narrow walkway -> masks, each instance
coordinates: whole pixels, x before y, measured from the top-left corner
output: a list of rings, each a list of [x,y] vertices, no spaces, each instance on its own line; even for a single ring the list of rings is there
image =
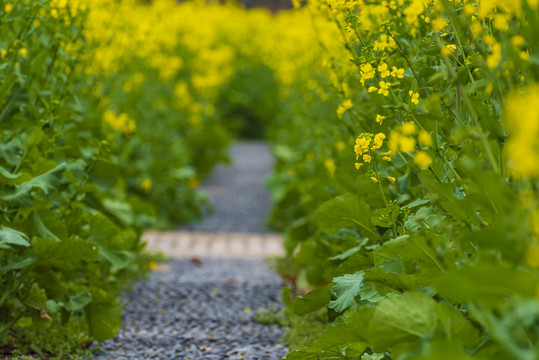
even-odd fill
[[[281,278],[267,268],[264,257],[284,254],[281,235],[268,232],[263,225],[271,203],[264,186],[265,179],[271,169],[272,161],[267,145],[260,143],[239,143],[232,148],[233,165],[229,168],[218,168],[204,187],[216,210],[202,222],[175,232],[148,232],[144,235],[149,251],[160,251],[174,260],[160,265],[152,272],[150,281],[138,282],[133,293],[128,297],[124,313],[124,323],[117,337],[101,344],[101,350],[94,353],[97,360],[122,359],[162,359],[201,360],[220,359],[273,360],[285,356],[286,350],[277,342],[283,331],[278,325],[264,325],[254,319],[259,314],[271,319],[268,315],[280,309]]]
[[[271,206],[271,197],[263,184],[273,168],[274,160],[266,143],[254,142],[238,142],[231,149],[231,155],[232,163],[229,167],[219,166],[202,188],[208,195],[210,201],[214,207],[214,212],[205,216],[201,223],[188,226],[184,230],[200,232],[224,232],[247,233],[251,232],[258,233],[267,231],[264,225],[265,218],[268,214]]]

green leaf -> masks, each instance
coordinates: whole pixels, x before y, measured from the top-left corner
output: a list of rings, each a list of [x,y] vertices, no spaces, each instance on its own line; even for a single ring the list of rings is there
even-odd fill
[[[89,328],[90,336],[95,340],[100,341],[104,341],[113,337],[119,332],[122,321],[122,306],[115,296],[100,289],[92,289],[92,302],[85,307],[85,313]]]
[[[15,245],[29,247],[30,245],[28,236],[25,234],[16,230],[4,226],[0,226],[0,248],[10,248],[9,245]]]
[[[66,168],[66,164],[62,163],[53,169],[26,182],[16,185],[13,189],[0,192],[0,198],[16,206],[31,206],[33,199],[31,192],[33,189],[38,188],[42,190],[45,194],[49,194],[53,190],[58,187],[62,178],[62,173]]]
[[[334,285],[332,289],[333,296],[335,294],[336,299],[329,302],[329,307],[333,309],[338,312],[341,312],[350,306],[360,290],[364,280],[363,275],[363,271],[359,271],[354,274],[349,274],[339,277],[333,279]]]
[[[425,337],[434,333],[438,322],[436,307],[436,303],[432,298],[425,294],[417,292],[406,292],[404,294],[387,298],[379,302],[369,326],[368,334],[371,341],[372,347],[376,352],[382,352],[388,350],[392,347],[401,343],[412,342]]]
[[[439,326],[443,332],[447,340],[457,343],[464,347],[471,348],[475,347],[480,342],[480,333],[462,313],[456,309],[444,303],[436,303],[436,309],[439,320]]]
[[[32,245],[38,255],[39,263],[42,265],[49,265],[68,270],[76,268],[83,261],[89,262],[96,261],[98,252],[97,247],[91,242],[76,238],[65,239],[60,242],[50,238],[36,238],[32,241]]]
[[[330,235],[334,235],[342,229],[349,227],[359,227],[364,234],[370,236],[379,237],[374,231],[370,223],[371,215],[370,207],[365,201],[361,200],[355,195],[351,193],[347,193],[330,200],[321,205],[316,214],[320,230]]]
[[[427,242],[426,238],[419,234],[414,234],[410,236],[406,235],[401,236],[386,242],[379,248],[374,251],[374,265],[381,265],[388,261],[394,260],[398,257],[406,261],[412,261],[417,263],[418,265],[430,278],[441,272],[445,271],[440,259],[437,256],[435,252]]]
[[[431,193],[437,200],[441,207],[449,213],[456,219],[469,224],[480,225],[479,221],[474,213],[474,209],[470,208],[467,201],[456,198],[454,194],[455,186],[454,184],[441,182],[436,179],[433,174],[427,171],[423,171],[418,174],[418,176],[421,182]]]
[[[69,297],[69,299],[65,304],[65,309],[71,312],[73,312],[78,311],[82,309],[92,301],[92,294],[87,291],[83,291]]]
[[[30,307],[35,309],[40,310],[45,308],[47,304],[47,298],[45,290],[41,289],[37,283],[33,283],[28,293],[23,300],[23,303]]]
[[[439,294],[454,303],[471,302],[479,302],[487,306],[491,306],[505,301],[505,296],[528,298],[532,298],[536,296],[536,285],[538,282],[538,276],[533,272],[528,272],[523,269],[511,268],[500,265],[482,263],[482,265],[472,266],[468,266],[450,271],[442,276],[435,282],[435,286]]]
[[[0,167],[0,176],[4,178],[8,184],[12,182],[10,181],[18,178],[22,175],[22,173],[14,174],[10,172],[3,167]]]
[[[296,297],[294,304],[294,312],[299,315],[303,315],[314,311],[327,306],[331,299],[329,288],[329,284],[311,291],[304,296],[300,296]]]
[[[414,214],[410,215],[408,219],[405,223],[406,228],[413,232],[416,232],[422,230],[436,230],[437,225],[445,219],[446,217],[442,215],[434,213],[434,207],[422,207]]]
[[[57,241],[60,241],[60,238],[54,233],[49,230],[42,220],[39,214],[34,212],[34,222],[37,228],[39,235],[43,237],[51,238]],[[67,237],[67,232],[61,221],[60,221],[49,214],[43,214],[44,218],[45,218],[47,223],[53,227],[59,230],[60,235],[64,238]]]
[[[129,226],[133,224],[134,219],[134,215],[130,205],[126,202],[120,200],[107,198],[103,200],[103,207],[112,215],[124,226]]]
[[[285,359],[289,360],[325,359],[340,358],[338,359],[347,358],[347,349],[353,350],[350,358],[357,358],[367,347],[367,326],[373,316],[374,310],[368,307],[353,307],[342,315],[338,317],[336,321],[328,326],[320,336],[319,339],[309,344],[303,348],[289,353]]]

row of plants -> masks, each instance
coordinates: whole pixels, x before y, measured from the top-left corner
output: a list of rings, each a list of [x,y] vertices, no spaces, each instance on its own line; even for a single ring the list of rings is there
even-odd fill
[[[271,133],[278,162],[270,183],[276,200],[271,222],[286,230],[285,244],[298,272],[288,274],[295,285],[284,293],[291,351],[285,359],[534,359],[538,357],[539,277],[537,151],[539,56],[539,3],[531,0],[499,1],[452,0],[336,1],[311,1],[305,5],[315,19],[332,21],[339,36],[340,49],[321,38],[328,75],[313,79],[305,95],[305,107],[291,103],[293,120],[279,122],[282,131]]]
[[[121,327],[121,295],[137,277],[144,276],[150,259],[143,251],[142,230],[149,228],[171,228],[197,219],[211,207],[197,187],[217,163],[227,162],[226,150],[234,133],[259,137],[272,108],[256,112],[244,104],[251,101],[268,108],[277,91],[277,82],[266,66],[235,46],[232,25],[224,26],[229,32],[203,25],[201,18],[224,24],[229,16],[241,17],[246,36],[257,24],[245,18],[246,12],[238,8],[186,4],[179,6],[173,1],[138,2],[41,0],[35,1],[0,1],[0,169],[2,218],[0,225],[0,348],[43,354],[49,351],[63,357],[90,340],[103,340],[113,337]],[[265,97],[251,100],[248,79],[265,89]],[[259,13],[265,27],[270,25],[269,14]]]
[[[2,138],[0,157],[1,201],[3,214],[0,231],[0,348],[65,356],[89,341],[111,339],[121,326],[121,294],[153,263],[143,251],[142,230],[171,228],[197,219],[211,207],[197,187],[217,163],[227,162],[226,150],[233,136],[258,138],[275,133],[290,121],[300,126],[306,103],[315,106],[319,98],[332,98],[335,106],[338,97],[321,93],[321,88],[312,78],[327,86],[327,64],[323,64],[319,38],[329,41],[336,34],[324,19],[314,29],[312,13],[302,11],[274,15],[262,10],[248,11],[237,6],[188,2],[180,4],[172,0],[139,1],[87,0],[0,1],[0,123]],[[321,122],[334,111],[324,104],[308,111]],[[295,152],[281,145],[280,155],[286,157]]]

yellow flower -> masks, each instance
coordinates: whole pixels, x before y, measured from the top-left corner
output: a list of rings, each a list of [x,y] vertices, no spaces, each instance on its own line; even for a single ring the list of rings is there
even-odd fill
[[[391,157],[387,156],[383,156],[382,158],[384,161],[388,161],[388,162],[392,161]]]
[[[21,48],[19,51],[20,56],[23,58],[27,58],[27,56],[28,52],[26,48]]]
[[[411,102],[415,104],[416,106],[419,102],[419,93],[415,93],[415,92],[411,90],[410,89],[409,94],[411,97]]]
[[[464,13],[469,16],[474,15],[476,11],[476,7],[470,4],[466,4],[464,7]]]
[[[453,52],[456,48],[456,46],[452,44],[451,44],[442,48],[440,53],[441,53],[442,56],[447,57],[453,54]]]
[[[513,46],[518,48],[524,45],[525,43],[525,39],[523,36],[519,35],[516,35],[511,38],[511,42]]]
[[[355,165],[356,169],[358,169],[365,164],[356,162]]]
[[[431,20],[431,23],[436,31],[440,31],[445,27],[447,26],[448,22],[448,21],[440,17]]]
[[[379,65],[378,68],[377,68],[380,73],[381,77],[384,78],[390,75],[390,71],[388,69],[388,65],[385,63],[383,63]]]
[[[475,21],[470,25],[470,29],[474,38],[475,38],[480,35],[483,29],[483,28],[480,22],[476,21]]]
[[[539,151],[537,151],[537,140],[539,137],[539,107],[529,105],[539,103],[539,85],[535,85],[510,93],[506,98],[503,117],[509,134],[509,138],[504,150],[507,161],[507,167],[511,175],[516,178],[520,179],[524,177],[539,178]]]
[[[387,179],[392,182],[395,182],[396,180],[397,179],[391,176],[388,176]]]
[[[371,180],[377,183],[378,181],[379,180],[375,177],[370,177]]]
[[[374,78],[375,74],[375,70],[370,63],[368,63],[360,66],[360,72],[361,78],[360,80],[362,85],[365,85],[364,81],[370,79]]]
[[[539,266],[539,246],[537,245],[531,245],[527,247],[525,255],[525,261],[527,265],[533,268],[538,268]]]
[[[382,147],[383,141],[386,137],[384,133],[379,133],[374,136],[373,144],[372,149],[375,150],[376,150]]]
[[[420,144],[426,147],[431,147],[433,142],[432,143],[432,139],[430,135],[427,131],[423,130],[421,130],[418,136],[418,140]]]
[[[416,143],[415,139],[410,137],[401,136],[398,138],[398,142],[400,150],[404,152],[413,152],[415,148],[416,144]]]
[[[152,187],[152,183],[150,179],[146,178],[142,181],[141,186],[142,190],[147,193],[149,193],[151,191]]]
[[[7,54],[7,52],[3,47],[0,51],[0,58],[4,58]]]
[[[363,153],[368,152],[370,143],[372,138],[360,136],[356,139],[355,147],[354,145],[354,151],[356,154],[356,159],[363,154]]]
[[[249,313],[251,311],[249,307],[245,307],[244,310],[245,313]]]
[[[495,29],[502,31],[507,31],[508,28],[508,24],[506,16],[503,14],[497,13],[494,17],[493,25]]]
[[[8,13],[13,9],[13,5],[9,3],[5,5],[4,10],[7,14]]]
[[[384,116],[377,114],[376,118],[376,122],[380,124],[381,125],[383,120],[385,119],[385,116]]]
[[[487,56],[486,63],[486,64],[489,69],[493,69],[496,68],[501,60],[501,55],[502,57],[501,50],[501,45],[498,43],[494,43],[496,44],[492,45],[491,54]]]
[[[407,122],[403,124],[402,125],[401,130],[402,134],[406,135],[410,135],[415,133],[416,131],[416,127],[414,123],[412,122]]]
[[[415,164],[416,164],[419,168],[424,169],[428,168],[432,163],[432,158],[426,152],[422,151],[418,151],[415,156],[414,159]]]
[[[389,92],[388,90],[390,85],[391,84],[384,81],[380,81],[379,83],[380,89],[378,90],[378,94],[383,94],[384,96],[388,96]]]
[[[402,68],[398,69],[395,65],[394,67],[393,65],[391,75],[392,77],[403,78],[404,69]]]
[[[372,159],[370,155],[366,154],[364,154],[363,157],[363,161],[366,163],[370,163]]]
[[[368,89],[368,91],[369,93],[374,92],[375,92],[379,89],[373,86],[370,86]]]
[[[330,174],[332,176],[333,176],[336,170],[336,165],[333,159],[331,158],[326,158],[324,162],[324,165]]]
[[[347,100],[346,100],[340,105],[336,111],[339,118],[340,119],[342,119],[342,115],[348,110],[353,107],[353,104],[351,100],[349,99]]]

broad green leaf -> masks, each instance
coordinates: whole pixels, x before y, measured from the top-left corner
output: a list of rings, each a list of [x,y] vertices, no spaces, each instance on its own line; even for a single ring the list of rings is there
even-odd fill
[[[59,242],[50,238],[36,238],[32,241],[32,245],[38,256],[39,264],[44,265],[50,265],[67,270],[76,268],[80,263],[82,261],[91,262],[97,260],[98,251],[96,246],[91,242],[76,238],[65,239]]]
[[[122,321],[122,306],[115,296],[100,289],[94,289],[92,292],[92,301],[85,308],[85,313],[88,324],[91,337],[98,341],[103,341],[114,337],[120,329]]]
[[[338,312],[341,312],[347,308],[354,300],[360,290],[364,280],[363,277],[363,272],[359,271],[354,274],[349,274],[339,277],[333,279],[334,285],[331,292],[337,298],[329,302],[329,307],[333,309]]]
[[[361,352],[367,348],[367,326],[371,320],[374,310],[367,307],[356,308],[355,306],[346,312],[333,323],[329,325],[324,332],[320,335],[319,339],[311,343],[299,350],[291,352],[287,355],[286,360],[328,359],[339,358],[347,358],[343,353],[343,349],[346,355],[346,350],[345,346],[350,346],[354,353],[350,358],[356,358]]]
[[[328,201],[321,205],[316,214],[320,230],[330,235],[334,235],[342,229],[349,227],[359,227],[364,236],[371,237],[378,237],[371,225],[371,214],[369,205],[352,193],[346,193]]]
[[[29,239],[27,235],[14,229],[2,226],[0,228],[0,248],[4,247],[7,245],[16,245],[20,246],[29,247],[30,246]]]
[[[376,309],[368,330],[368,335],[374,351],[381,352],[388,350],[392,347],[401,343],[412,342],[425,337],[434,333],[438,322],[436,307],[436,302],[429,296],[425,294],[417,292],[407,292],[401,295],[389,297],[379,302]]]
[[[441,329],[447,340],[468,348],[473,348],[480,342],[480,334],[477,328],[458,310],[444,303],[436,303],[436,309],[439,320],[439,326]]]
[[[366,282],[371,282],[380,294],[380,286],[383,286],[385,291],[389,287],[399,291],[410,290],[416,289],[418,285],[418,276],[415,274],[409,274],[403,273],[405,266],[400,258],[389,263],[383,265],[387,267],[378,267],[364,270],[364,278]],[[392,265],[388,266],[388,264]]]
[[[329,284],[311,291],[305,295],[296,297],[294,304],[294,312],[299,315],[303,315],[327,306],[331,299],[329,288]]]
[[[381,265],[388,261],[396,259],[398,257],[406,261],[414,261],[422,269],[424,273],[429,272],[429,277],[445,271],[440,259],[437,256],[435,252],[427,242],[426,238],[424,236],[417,234],[410,235],[412,236],[406,235],[401,236],[386,242],[380,247],[374,251],[374,265]]]
[[[435,283],[435,287],[439,294],[454,303],[469,302],[479,302],[487,306],[491,306],[505,301],[505,296],[528,298],[532,298],[536,296],[536,288],[538,280],[537,275],[533,272],[529,272],[522,269],[511,268],[499,265],[484,263],[485,264],[474,266],[468,266],[450,271],[439,278]]]

